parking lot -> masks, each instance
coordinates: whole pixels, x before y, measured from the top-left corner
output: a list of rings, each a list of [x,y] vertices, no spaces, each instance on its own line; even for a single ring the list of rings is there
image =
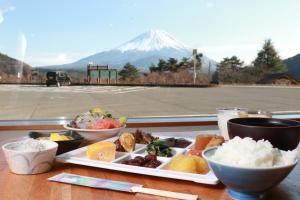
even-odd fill
[[[124,115],[133,117],[144,116],[196,115],[201,114],[211,114],[215,113],[215,108],[220,107],[234,106],[245,107],[252,109],[260,109],[272,111],[285,111],[300,110],[300,87],[277,87],[269,86],[265,87],[257,86],[228,86],[209,88],[179,88],[157,87],[103,86],[90,86],[50,87],[31,85],[0,85],[0,120],[19,119],[48,119],[62,117],[72,118],[77,114],[85,111],[94,106],[99,106],[117,116]]]

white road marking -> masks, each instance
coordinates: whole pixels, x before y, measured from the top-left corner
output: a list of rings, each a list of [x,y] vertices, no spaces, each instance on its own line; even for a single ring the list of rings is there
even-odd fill
[[[0,85],[0,91],[5,91],[36,92],[48,92],[69,93],[92,93],[90,94],[97,93],[116,94],[120,94],[136,92],[152,89],[156,88],[157,87],[152,87],[132,86],[73,86],[67,87],[69,86],[55,87],[50,87],[34,85]]]

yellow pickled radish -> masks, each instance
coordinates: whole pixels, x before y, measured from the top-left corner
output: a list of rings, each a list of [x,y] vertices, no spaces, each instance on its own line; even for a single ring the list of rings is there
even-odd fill
[[[86,154],[89,159],[110,162],[114,160],[116,156],[116,146],[113,142],[107,141],[103,141],[105,142],[100,142],[90,145],[87,149]]]
[[[55,141],[59,141],[68,140],[68,138],[65,138],[64,135],[61,135],[57,133],[51,133],[50,138],[50,140]]]
[[[51,133],[50,136],[50,140],[53,141],[61,141],[72,140],[73,138],[71,136],[61,135],[57,133]]]
[[[122,134],[121,135],[119,139],[120,143],[125,150],[125,151],[130,152],[132,152],[135,148],[135,137],[133,136],[134,135],[128,132],[126,132]]]

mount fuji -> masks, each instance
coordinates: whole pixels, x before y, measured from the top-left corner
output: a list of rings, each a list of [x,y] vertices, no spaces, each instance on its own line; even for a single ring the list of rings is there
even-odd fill
[[[61,65],[49,66],[44,68],[56,69],[75,70],[86,70],[87,63],[93,63],[99,65],[108,65],[119,70],[128,62],[134,65],[141,71],[148,71],[149,66],[153,63],[153,64],[157,64],[160,59],[169,59],[170,57],[178,59],[179,61],[184,57],[191,58],[192,54],[192,49],[187,47],[171,35],[165,31],[161,30],[150,30],[150,31],[143,33],[129,41],[119,46],[108,51],[104,51],[81,59],[73,63]],[[207,72],[209,63],[211,66],[211,71],[215,71],[216,62],[205,56],[203,58],[203,70]]]

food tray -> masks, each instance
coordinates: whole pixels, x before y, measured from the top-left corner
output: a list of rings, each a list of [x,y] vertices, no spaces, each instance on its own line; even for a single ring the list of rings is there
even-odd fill
[[[161,157],[157,156],[157,160],[161,161],[162,164],[156,168],[149,168],[145,167],[122,164],[122,161],[126,160],[131,159],[137,156],[143,156],[147,155],[146,148],[147,145],[143,144],[136,144],[135,150],[131,153],[125,152],[116,152],[116,159],[111,162],[107,162],[94,160],[91,160],[86,157],[86,152],[87,146],[62,154],[56,157],[56,160],[59,162],[71,163],[75,164],[88,166],[106,169],[115,170],[124,172],[140,174],[153,176],[183,180],[190,181],[198,183],[214,185],[219,182],[216,176],[210,171],[206,174],[201,174],[187,173],[168,170],[166,168],[171,161],[172,157]],[[173,137],[176,138],[183,138],[192,142],[190,145],[185,148],[171,147],[174,156],[180,154],[185,154],[188,150],[192,148],[195,142],[194,138],[180,137]],[[161,139],[165,139],[173,136],[168,136],[156,135],[154,132],[152,135]],[[113,142],[120,137],[113,137],[103,141],[111,141]]]

